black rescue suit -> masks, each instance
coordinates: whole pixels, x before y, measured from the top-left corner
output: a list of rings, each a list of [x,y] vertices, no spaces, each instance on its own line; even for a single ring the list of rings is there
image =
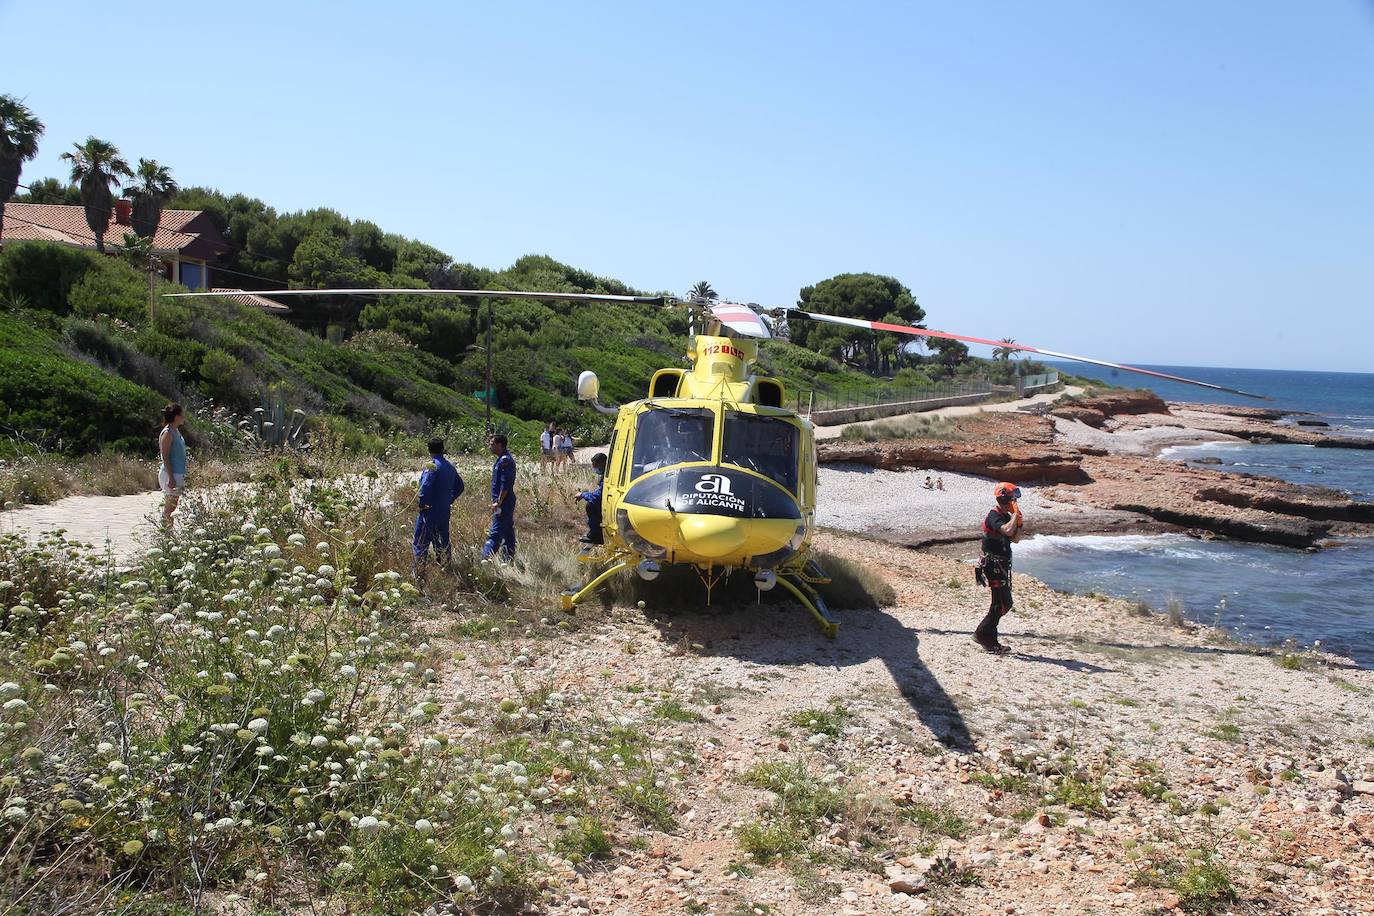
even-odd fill
[[[1012,609],[1011,571],[1012,559],[1011,539],[1000,530],[1014,517],[1010,509],[999,505],[989,512],[983,523],[981,571],[991,593],[989,610],[975,631],[974,639],[985,648],[994,649],[998,646],[998,625],[1001,618]]]

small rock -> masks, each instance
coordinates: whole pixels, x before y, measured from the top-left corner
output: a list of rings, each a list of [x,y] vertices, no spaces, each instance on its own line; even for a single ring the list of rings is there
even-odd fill
[[[918,875],[904,874],[891,878],[888,884],[889,889],[894,893],[912,895],[923,893],[927,888],[927,883],[924,877]]]
[[[1315,779],[1317,787],[1326,791],[1336,792],[1345,795],[1350,793],[1350,782],[1343,772],[1335,768],[1329,768],[1318,773]]]
[[[860,898],[858,894],[851,890],[846,890],[840,895],[842,900],[843,900],[847,903],[854,904],[858,902]]]
[[[996,862],[997,856],[995,852],[988,851],[984,852],[976,853],[970,857],[970,863],[976,867],[980,867],[992,865]]]
[[[1351,783],[1350,788],[1355,794],[1374,795],[1374,781],[1359,780]]]

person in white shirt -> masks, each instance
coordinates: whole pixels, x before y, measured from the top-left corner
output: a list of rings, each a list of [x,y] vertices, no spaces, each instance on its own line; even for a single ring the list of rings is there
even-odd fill
[[[555,462],[557,453],[555,449],[555,424],[550,422],[540,436],[541,450],[541,469],[547,469],[551,462]]]

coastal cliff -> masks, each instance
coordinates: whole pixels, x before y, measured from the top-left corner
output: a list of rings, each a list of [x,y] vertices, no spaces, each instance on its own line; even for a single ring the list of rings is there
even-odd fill
[[[908,469],[967,474],[1048,488],[1040,493],[1046,500],[1090,512],[1126,513],[1192,533],[1293,547],[1314,547],[1333,537],[1374,534],[1374,504],[1360,502],[1337,490],[1164,460],[1154,454],[1167,445],[1222,440],[1284,442],[1341,447],[1352,441],[1366,449],[1373,441],[1347,439],[1279,422],[1288,415],[1274,410],[1165,403],[1150,392],[1121,392],[1075,401],[1042,414],[999,412],[958,417],[940,437],[826,442],[818,448],[822,464],[863,466],[889,471]],[[1081,512],[1043,519],[1038,531],[1082,533],[1095,527]],[[1122,531],[1129,527],[1117,513],[1103,518],[1101,531]],[[925,531],[913,541],[942,539]]]

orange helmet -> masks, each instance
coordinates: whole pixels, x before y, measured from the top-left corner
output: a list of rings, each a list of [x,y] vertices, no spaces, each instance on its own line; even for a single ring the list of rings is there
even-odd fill
[[[998,503],[1018,500],[1021,496],[1021,491],[1015,484],[1007,482],[999,482],[994,489],[994,496]]]

